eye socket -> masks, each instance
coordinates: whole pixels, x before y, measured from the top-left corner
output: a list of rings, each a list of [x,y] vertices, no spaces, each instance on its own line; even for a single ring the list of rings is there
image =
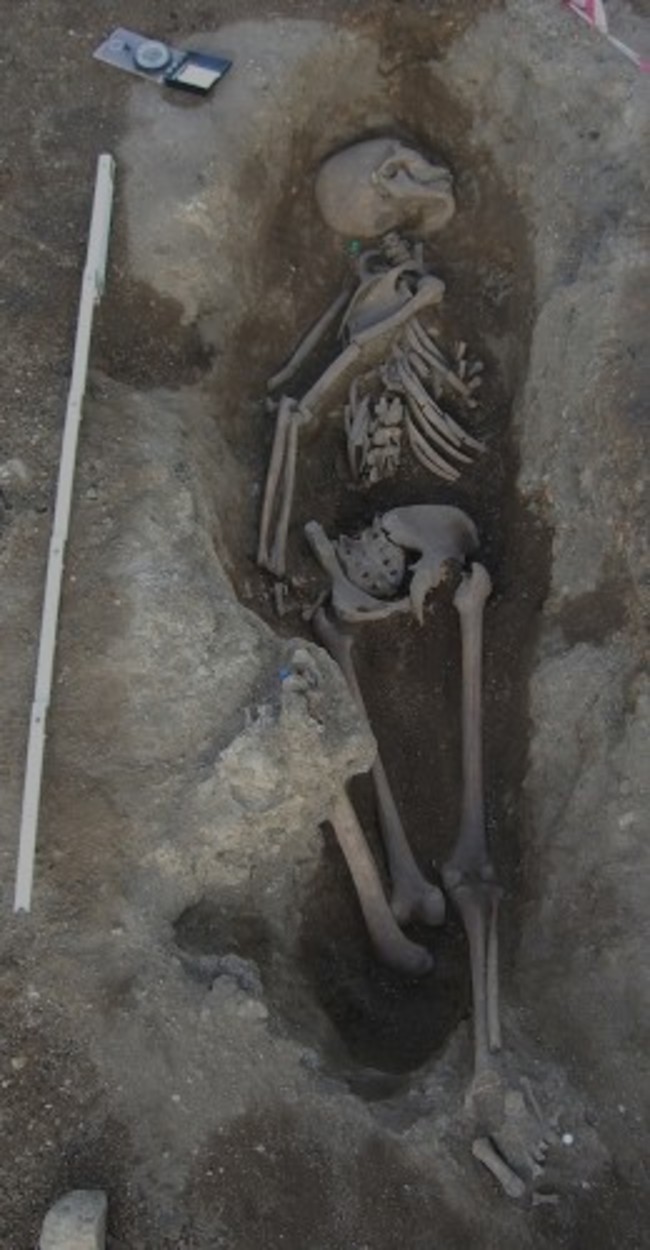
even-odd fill
[[[382,178],[388,180],[392,180],[396,178],[398,174],[404,169],[404,161],[398,157],[391,157],[386,160],[379,171]]]

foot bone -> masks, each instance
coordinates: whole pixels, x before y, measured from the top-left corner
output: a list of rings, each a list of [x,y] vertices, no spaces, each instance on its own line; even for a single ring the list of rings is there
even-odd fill
[[[522,1198],[526,1192],[526,1186],[524,1182],[495,1149],[489,1138],[483,1137],[474,1140],[472,1147],[472,1153],[492,1174],[501,1186],[505,1194],[510,1198],[516,1200]]]

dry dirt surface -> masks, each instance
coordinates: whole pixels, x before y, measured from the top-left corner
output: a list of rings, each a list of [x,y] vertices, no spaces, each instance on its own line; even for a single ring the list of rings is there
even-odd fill
[[[108,1250],[462,1250],[640,1250],[649,1243],[650,1053],[647,614],[648,290],[647,83],[631,64],[557,3],[238,3],[24,0],[3,6],[0,321],[0,725],[0,946],[0,1250],[34,1248],[45,1209],[68,1188],[100,1188],[109,1194]],[[371,843],[380,854],[366,777],[374,747],[333,664],[316,645],[301,612],[321,583],[301,534],[314,516],[332,533],[368,523],[377,510],[412,502],[457,503],[475,518],[495,590],[485,618],[485,764],[489,835],[505,894],[502,913],[505,1069],[512,1080],[528,1078],[555,1133],[545,1172],[513,1203],[471,1155],[471,1007],[465,939],[454,919],[431,940],[437,967],[420,982],[407,983],[376,965],[344,864],[324,820],[334,791],[349,778]],[[289,551],[294,583],[288,614],[276,617],[271,579],[255,566],[256,530],[272,428],[264,403],[266,381],[345,281],[351,257],[319,219],[312,188],[321,159],[353,139],[387,132],[409,140],[453,169],[458,213],[426,253],[447,286],[442,327],[450,342],[462,337],[485,363],[484,397],[476,424],[489,449],[455,489],[414,470],[363,494],[349,487],[340,422],[332,421],[303,447]],[[449,594],[432,603],[423,626],[390,622],[366,631],[357,657],[371,717],[419,863],[433,878],[453,842],[460,807],[459,643]],[[117,158],[116,204],[105,297],[97,318],[66,565],[32,914],[11,913],[23,771],[45,567],[95,160],[103,149]],[[171,41],[229,53],[235,66],[209,100],[185,99],[95,63],[90,52],[119,23]],[[607,6],[621,36],[642,50],[649,33],[643,4]]]

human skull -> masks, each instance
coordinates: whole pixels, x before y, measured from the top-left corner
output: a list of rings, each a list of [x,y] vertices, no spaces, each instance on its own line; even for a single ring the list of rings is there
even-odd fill
[[[322,165],[316,180],[316,198],[323,217],[330,227],[341,234],[360,239],[374,238],[396,229],[417,229],[420,234],[432,233],[447,224],[455,210],[451,172],[443,166],[433,165],[415,149],[394,138],[387,137],[359,142],[329,157]]]

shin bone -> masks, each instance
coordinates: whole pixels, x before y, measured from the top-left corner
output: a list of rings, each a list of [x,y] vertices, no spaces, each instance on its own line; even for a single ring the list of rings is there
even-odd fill
[[[489,1068],[489,1051],[498,1049],[500,1041],[497,976],[497,910],[500,893],[488,852],[485,831],[482,760],[482,661],[484,605],[491,591],[490,577],[482,565],[474,563],[469,574],[465,575],[454,597],[454,602],[460,618],[462,649],[462,694],[463,792],[459,835],[453,852],[442,872],[447,890],[460,912],[469,941],[474,1011],[475,1076]]]

